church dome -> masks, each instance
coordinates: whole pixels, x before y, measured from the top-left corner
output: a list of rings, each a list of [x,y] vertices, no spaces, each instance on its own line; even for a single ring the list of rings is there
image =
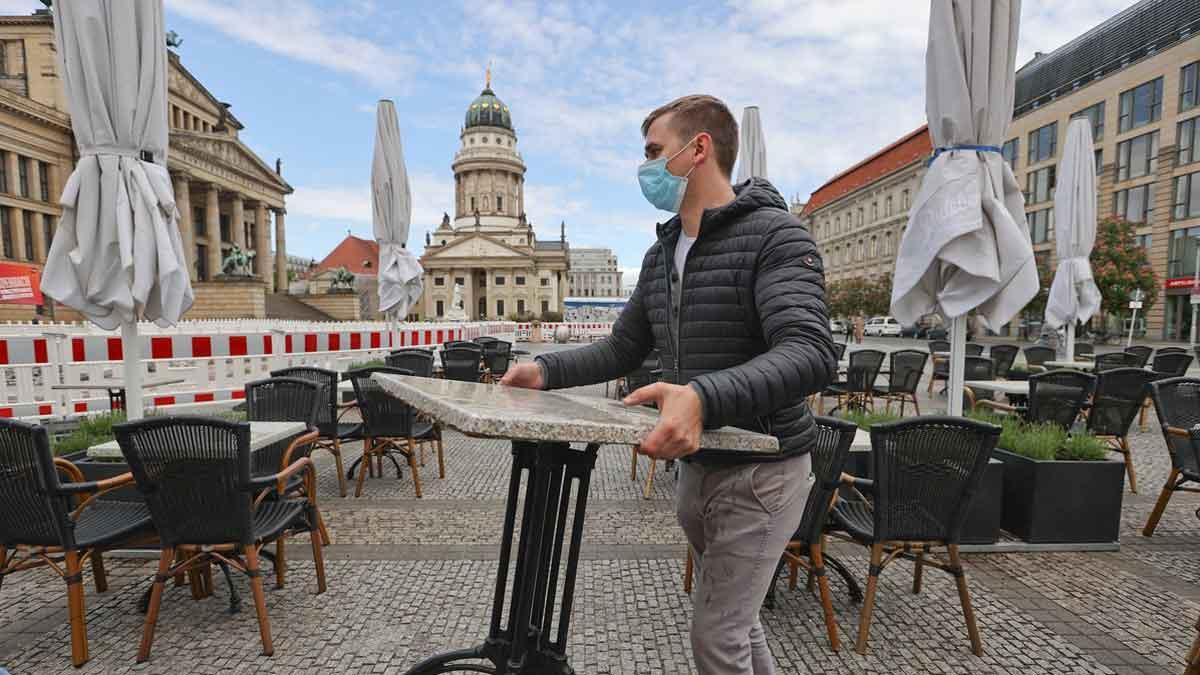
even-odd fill
[[[484,89],[481,93],[468,107],[465,119],[465,127],[469,128],[479,126],[493,126],[513,130],[509,109],[503,102],[498,99],[489,87]]]

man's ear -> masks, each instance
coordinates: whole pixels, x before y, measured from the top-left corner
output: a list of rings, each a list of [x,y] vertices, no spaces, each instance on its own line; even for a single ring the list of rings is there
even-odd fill
[[[694,154],[695,166],[699,166],[705,163],[711,157],[714,150],[712,137],[706,132],[702,132],[696,137]]]

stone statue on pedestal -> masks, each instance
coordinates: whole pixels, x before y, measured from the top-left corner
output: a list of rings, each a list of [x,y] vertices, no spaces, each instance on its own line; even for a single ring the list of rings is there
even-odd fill
[[[466,321],[468,318],[464,309],[463,302],[462,285],[455,283],[453,290],[453,298],[449,309],[446,314],[445,319],[452,321]]]

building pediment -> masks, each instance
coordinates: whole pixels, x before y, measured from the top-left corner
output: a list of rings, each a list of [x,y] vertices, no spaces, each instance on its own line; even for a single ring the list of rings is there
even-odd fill
[[[203,110],[207,111],[218,119],[224,118],[226,123],[239,130],[244,127],[207,88],[182,65],[177,55],[170,53],[170,65],[168,73],[168,91],[176,95]]]
[[[430,259],[445,258],[480,258],[503,259],[531,259],[530,254],[483,234],[470,234],[435,250],[427,253],[425,257]]]
[[[293,188],[269,167],[251,150],[238,139],[229,136],[172,130],[170,134],[169,147],[173,155],[183,154],[184,164],[200,164],[202,168],[218,173],[231,170],[242,178],[258,184],[263,190],[274,193],[289,194],[293,192]]]

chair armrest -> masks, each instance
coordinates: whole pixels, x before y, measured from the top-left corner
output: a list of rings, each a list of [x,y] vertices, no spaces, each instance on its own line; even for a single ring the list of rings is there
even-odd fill
[[[134,479],[131,472],[126,472],[117,476],[103,480],[77,483],[60,484],[59,489],[61,493],[78,495],[87,494],[85,498],[81,499],[78,505],[70,514],[70,519],[75,520],[84,509],[92,504],[101,496],[134,483]]]
[[[317,441],[320,436],[319,432],[315,430],[311,430],[294,439],[285,452],[281,461],[281,466],[290,467],[292,464],[291,458],[296,449],[306,444],[311,444]]]
[[[57,470],[67,475],[71,483],[84,483],[84,477],[81,470],[72,462],[62,457],[54,457],[53,460],[54,465]]]
[[[256,491],[274,486],[279,494],[283,494],[286,489],[288,480],[301,471],[307,469],[315,470],[315,466],[309,457],[301,457],[276,474],[253,477],[250,482],[252,489]],[[265,490],[259,499],[266,494]]]
[[[840,484],[847,487],[852,487],[867,492],[874,492],[874,481],[871,479],[860,478],[843,472],[840,478]]]
[[[1002,411],[1014,413],[1020,412],[1020,409],[1014,406],[996,401],[984,399],[976,402],[975,407],[989,408]]]
[[[1190,434],[1189,430],[1177,427],[1169,426],[1164,426],[1165,433],[1168,435],[1173,436],[1190,439]]]

